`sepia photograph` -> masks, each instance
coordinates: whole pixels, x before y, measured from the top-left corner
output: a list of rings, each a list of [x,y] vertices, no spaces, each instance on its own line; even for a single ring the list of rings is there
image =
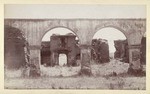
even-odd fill
[[[4,4],[4,89],[9,90],[43,89],[56,90],[64,89],[65,90],[146,90],[146,68],[147,64],[146,59],[146,16],[146,5],[111,5],[89,4]]]

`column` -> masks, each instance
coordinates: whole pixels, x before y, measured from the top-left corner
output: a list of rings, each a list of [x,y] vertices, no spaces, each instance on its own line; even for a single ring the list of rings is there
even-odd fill
[[[41,64],[40,56],[40,52],[41,46],[35,45],[31,45],[29,46],[30,54],[29,67],[30,68],[29,75],[31,77],[35,77],[40,76],[40,62]]]
[[[140,56],[141,58],[140,53],[140,45],[133,45],[129,46],[129,60],[130,66],[128,70],[129,73],[138,75],[139,74],[141,73],[142,69],[141,63],[140,60]]]
[[[91,73],[91,68],[90,64],[91,60],[91,46],[89,45],[80,45],[81,53],[81,75],[85,75],[89,76],[93,73]]]

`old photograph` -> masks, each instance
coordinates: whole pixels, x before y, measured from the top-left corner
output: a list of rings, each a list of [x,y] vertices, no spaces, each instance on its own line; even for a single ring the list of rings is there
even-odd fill
[[[83,90],[83,89],[90,90],[146,90],[146,5],[120,5],[78,4],[5,4],[4,7],[4,89],[47,89],[54,90],[52,89]]]

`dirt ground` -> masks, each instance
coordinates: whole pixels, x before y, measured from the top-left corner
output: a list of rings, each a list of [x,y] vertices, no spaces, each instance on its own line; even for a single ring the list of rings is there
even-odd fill
[[[57,66],[52,68],[48,67],[41,66],[41,77],[36,78],[22,77],[21,72],[22,74],[22,70],[15,70],[11,71],[7,70],[5,72],[5,82],[4,82],[6,90],[7,89],[51,89],[103,89],[128,90],[145,90],[146,88],[146,78],[145,76],[139,77],[132,76],[127,74],[127,71],[129,67],[129,64],[127,63],[120,62],[117,60],[111,60],[111,62],[102,64],[95,64],[93,63],[91,64],[92,76],[88,77],[86,76],[82,76],[78,75],[80,71],[80,66],[76,67],[67,67]]]

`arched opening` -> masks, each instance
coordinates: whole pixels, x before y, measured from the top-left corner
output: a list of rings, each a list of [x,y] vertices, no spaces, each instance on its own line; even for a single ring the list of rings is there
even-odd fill
[[[115,28],[111,27],[105,27],[107,28],[103,28],[96,32],[94,36],[93,35],[92,44],[92,59],[96,61],[97,62],[101,63],[108,62],[113,59],[115,58],[116,59],[120,59],[124,61],[124,62],[128,62],[128,43],[125,35],[119,30]]]
[[[78,67],[77,64],[78,66],[77,61],[78,63],[77,58],[76,60],[78,54],[80,54],[80,50],[78,46],[79,42],[79,40],[77,36],[74,32],[69,29],[60,27],[56,27],[58,28],[54,28],[50,30],[43,36],[41,44],[41,64],[42,68],[45,67],[45,68],[48,67],[46,68],[56,69],[53,71],[59,70],[57,71],[61,71],[58,69],[58,67],[63,68],[69,68],[70,66],[74,66]]]

